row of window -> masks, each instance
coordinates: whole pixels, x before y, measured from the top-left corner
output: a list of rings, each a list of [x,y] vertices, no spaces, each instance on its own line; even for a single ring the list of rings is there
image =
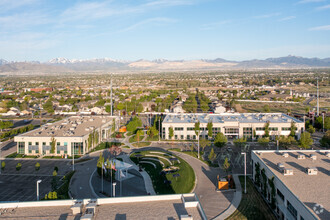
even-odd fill
[[[46,143],[47,142],[42,142],[42,146],[47,146]],[[28,142],[28,146],[32,146],[32,142]],[[39,142],[35,142],[35,146],[39,146]],[[56,142],[56,145],[59,146],[60,146],[60,142]],[[67,146],[68,145],[67,142],[64,142],[64,146]],[[51,146],[51,142],[50,141],[48,146]],[[22,143],[24,143],[23,141]]]
[[[71,145],[74,151],[74,154],[82,154],[83,152],[83,143],[81,142],[72,142]],[[64,142],[64,146],[60,146],[60,142],[57,142],[56,145],[56,153],[59,154],[60,154],[62,150],[65,153],[63,154],[67,154],[67,142]],[[19,142],[18,145],[18,153],[21,154],[25,154],[25,142]],[[32,148],[32,142],[28,142],[28,147],[29,145],[28,152],[28,153],[32,153],[33,149],[35,152],[35,153],[39,153],[39,148]],[[46,150],[50,150],[50,148],[44,148],[44,146],[47,146],[45,141],[42,144],[43,148],[43,152],[45,155],[46,151]],[[39,142],[35,142],[35,146],[39,146]],[[50,142],[48,146],[52,145],[51,144]]]

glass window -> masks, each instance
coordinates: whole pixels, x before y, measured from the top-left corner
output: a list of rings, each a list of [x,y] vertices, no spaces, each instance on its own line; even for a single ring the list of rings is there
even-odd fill
[[[46,146],[46,142],[42,142],[42,146]]]
[[[194,129],[194,127],[187,127],[187,131],[193,131]]]
[[[178,135],[175,135],[175,140],[179,139],[178,138]]]
[[[175,131],[183,131],[183,127],[175,127]]]
[[[290,127],[282,127],[281,130],[284,131],[289,131],[290,129]]]
[[[287,199],[287,208],[289,212],[293,215],[293,218],[294,216],[296,220],[297,218],[297,211]]]
[[[39,149],[37,149],[36,148],[35,153],[39,153]]]
[[[269,130],[272,131],[278,131],[278,127],[270,127]]]
[[[187,135],[187,140],[190,140],[190,135]]]
[[[31,146],[32,144],[32,142],[28,142],[28,145]]]
[[[284,196],[281,192],[281,191],[277,189],[277,194],[284,202]]]
[[[25,142],[19,142],[18,145],[18,153],[21,154],[25,154]]]
[[[57,142],[57,146],[60,146],[60,142]]]
[[[64,142],[64,146],[67,146],[68,145],[67,142]]]
[[[256,131],[264,131],[266,129],[263,127],[256,127]]]
[[[238,134],[239,132],[239,128],[225,128],[225,133],[228,134]]]
[[[184,135],[181,135],[181,139],[183,140],[184,139]]]

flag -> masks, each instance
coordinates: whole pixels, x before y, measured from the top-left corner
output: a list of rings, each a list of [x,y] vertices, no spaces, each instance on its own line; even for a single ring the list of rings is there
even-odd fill
[[[111,168],[112,169],[114,170],[117,171],[115,167],[115,162],[114,161],[112,165]]]
[[[122,170],[120,170],[120,176],[121,178],[125,178],[126,177],[124,173],[123,174]]]

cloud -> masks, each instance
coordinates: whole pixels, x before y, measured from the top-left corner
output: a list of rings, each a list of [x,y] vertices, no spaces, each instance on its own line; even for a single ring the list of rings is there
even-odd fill
[[[0,3],[0,13],[1,13],[18,8],[19,8],[23,6],[31,5],[39,1],[35,0],[1,0]]]
[[[330,9],[330,4],[322,6],[316,8],[316,10],[325,10]]]
[[[219,28],[222,26],[231,22],[230,20],[225,20],[223,21],[211,23],[206,24],[202,25],[201,30],[211,30]]]
[[[161,25],[170,23],[174,23],[178,21],[170,18],[158,17],[156,18],[147,19],[132,25],[128,27],[118,31],[119,32],[125,32],[133,30],[150,24],[155,25]]]
[[[259,19],[268,18],[278,16],[282,14],[278,12],[277,13],[263,14],[265,15],[254,16],[254,18]]]
[[[330,31],[330,25],[323,25],[325,26],[320,26],[314,27],[307,29],[310,31]]]
[[[296,16],[287,16],[289,17],[285,17],[278,20],[279,21],[284,21],[291,20],[296,18]]]
[[[326,0],[302,0],[296,3],[299,4],[303,4],[312,3],[323,2]]]

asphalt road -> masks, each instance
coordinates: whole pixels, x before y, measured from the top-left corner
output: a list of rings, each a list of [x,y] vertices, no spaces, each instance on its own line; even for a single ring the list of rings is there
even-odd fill
[[[8,140],[4,142],[2,142],[0,147],[1,151],[1,157],[3,158],[17,151],[16,144],[13,140],[12,138],[12,140]]]

